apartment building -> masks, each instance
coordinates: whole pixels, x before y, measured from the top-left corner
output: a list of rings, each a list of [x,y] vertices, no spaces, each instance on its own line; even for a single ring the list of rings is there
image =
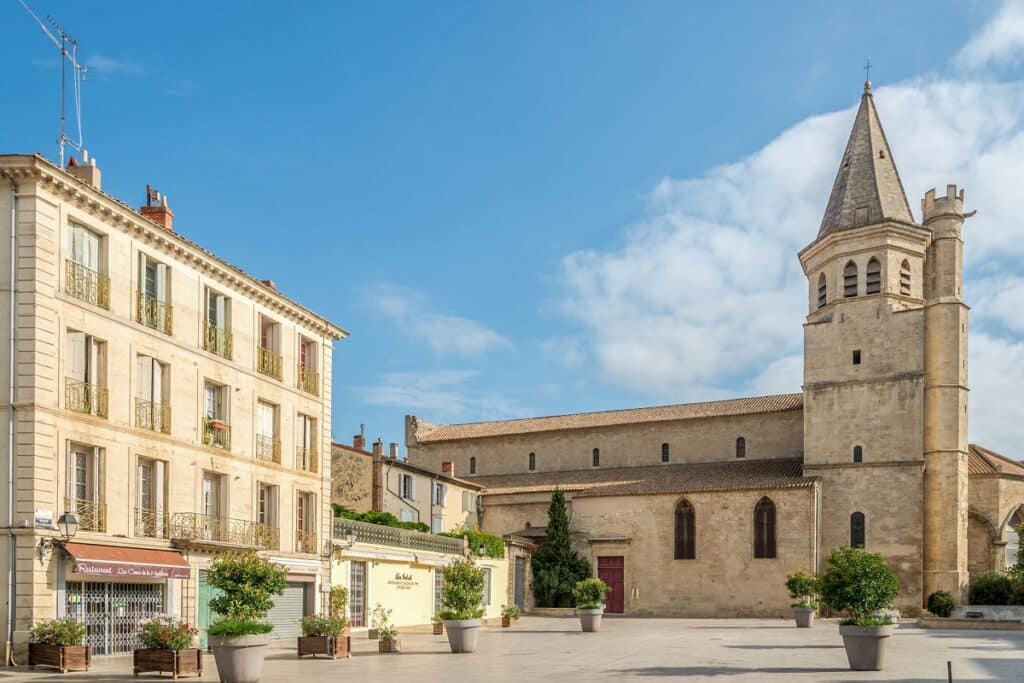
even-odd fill
[[[8,537],[0,552],[9,590],[4,597],[7,651],[24,652],[30,626],[40,619],[72,614],[86,623],[95,654],[125,652],[135,648],[139,622],[157,613],[174,613],[207,627],[211,617],[205,571],[217,553],[253,549],[288,567],[290,585],[271,614],[281,636],[296,632],[300,615],[317,610],[329,586],[330,506],[330,413],[332,344],[348,333],[280,293],[271,281],[254,278],[177,233],[167,198],[147,186],[145,206],[137,210],[103,192],[96,162],[59,168],[40,156],[0,155],[0,311],[4,316],[1,373],[11,392],[4,399],[12,426],[0,462],[9,479],[0,496]],[[78,532],[63,545],[54,525],[65,512],[77,518]]]

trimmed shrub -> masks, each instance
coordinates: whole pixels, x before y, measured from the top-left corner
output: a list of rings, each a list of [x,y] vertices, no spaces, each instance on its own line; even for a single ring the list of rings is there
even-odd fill
[[[215,559],[208,570],[207,581],[211,586],[220,589],[221,593],[210,600],[210,608],[223,618],[210,626],[209,634],[219,636],[234,636],[262,634],[271,631],[271,626],[261,621],[274,604],[273,595],[282,595],[286,586],[286,569],[254,553],[228,555]]]
[[[890,608],[899,591],[899,578],[887,564],[883,555],[843,546],[832,551],[829,560],[830,567],[820,580],[820,588],[823,602],[836,611],[845,611],[850,617],[841,623],[871,626],[890,624],[892,618],[882,615],[883,611]]]
[[[463,529],[438,534],[442,536],[467,539],[470,552],[474,557],[486,557],[494,559],[503,559],[505,552],[505,543],[501,537],[482,531],[474,529]],[[483,547],[483,553],[480,552]]]
[[[455,561],[443,570],[444,581],[442,592],[444,609],[438,615],[444,620],[463,620],[476,619],[482,617],[484,610],[481,605],[483,598],[485,577],[483,570],[475,566],[472,560],[466,559],[460,559]]]
[[[326,637],[328,636],[339,637],[343,635],[345,629],[348,625],[348,620],[343,617],[307,616],[302,619],[301,624],[303,635],[307,637]]]
[[[579,609],[599,609],[603,607],[605,598],[612,590],[605,582],[598,578],[591,577],[580,581],[576,583],[573,589],[573,595],[575,602],[575,606]]]
[[[947,591],[937,591],[928,596],[927,602],[927,609],[934,615],[940,617],[950,617],[957,603]]]
[[[1001,572],[991,571],[981,575],[970,589],[969,596],[969,602],[973,605],[1008,605],[1013,591],[1011,579]]]
[[[785,585],[792,599],[797,601],[790,605],[795,608],[813,609],[817,609],[817,602],[816,598],[820,589],[819,585],[820,581],[816,576],[808,574],[802,571],[798,571],[786,577],[787,579]]]

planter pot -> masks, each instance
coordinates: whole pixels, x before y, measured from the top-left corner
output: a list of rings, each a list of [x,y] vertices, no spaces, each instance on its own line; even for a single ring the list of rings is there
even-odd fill
[[[792,609],[797,628],[808,628],[812,626],[816,610],[812,608],[806,608],[794,607]]]
[[[452,653],[472,653],[476,650],[481,623],[481,619],[470,619],[466,620],[447,620],[443,622]]]
[[[885,659],[889,638],[894,630],[892,625],[870,627],[853,625],[840,625],[839,631],[842,636],[849,664],[851,670],[860,671],[877,671],[884,669]]]
[[[369,639],[374,640],[379,640],[379,629],[367,629],[367,634]]]
[[[136,677],[141,673],[170,673],[174,679],[183,676],[202,676],[203,671],[201,650],[194,648],[189,648],[179,651],[164,649],[142,648],[133,650],[133,672]]]
[[[91,663],[91,650],[90,646],[79,645],[69,646],[52,645],[39,643],[29,643],[29,666],[48,666],[56,668],[62,673],[69,671],[88,671]]]
[[[378,647],[379,653],[386,654],[397,654],[401,652],[401,645],[398,639],[392,640],[378,640]]]
[[[503,628],[507,628],[511,626],[511,621],[512,621],[510,617],[502,616],[501,619],[501,627]]]
[[[576,613],[579,618],[583,632],[595,632],[600,630],[601,620],[603,612],[603,608],[595,609],[576,609]]]
[[[261,676],[264,658],[270,638],[269,634],[230,637],[226,636],[210,636],[209,641],[213,652],[221,683],[258,683]]]
[[[443,622],[440,622],[432,624],[432,631],[433,635],[442,635],[444,632],[444,626]]]
[[[340,657],[351,657],[350,636],[346,635],[339,636],[301,636],[297,638],[297,658],[309,655],[325,655],[333,659]]]

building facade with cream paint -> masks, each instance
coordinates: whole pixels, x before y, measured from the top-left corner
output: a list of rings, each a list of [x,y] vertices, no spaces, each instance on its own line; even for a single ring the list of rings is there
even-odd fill
[[[72,614],[89,625],[89,641],[97,654],[132,650],[140,621],[157,612],[179,614],[205,628],[210,619],[204,570],[219,552],[254,549],[288,567],[290,584],[272,614],[282,636],[298,629],[297,617],[315,611],[329,588],[331,367],[333,342],[345,338],[345,331],[280,293],[269,280],[258,280],[176,233],[167,199],[147,187],[146,206],[136,210],[102,191],[95,163],[59,168],[39,156],[0,155],[0,260],[4,265],[0,306],[5,321],[0,371],[11,390],[5,400],[12,427],[0,464],[12,476],[0,495],[8,536],[0,549],[0,563],[9,573],[10,592],[2,597],[10,619],[7,643],[20,658],[32,622]],[[64,511],[75,514],[80,527],[65,549],[40,550],[40,541],[56,536],[53,525]]]

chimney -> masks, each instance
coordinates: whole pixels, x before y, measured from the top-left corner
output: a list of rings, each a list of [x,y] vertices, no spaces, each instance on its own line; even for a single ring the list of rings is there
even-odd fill
[[[392,459],[398,459],[399,449],[398,444],[394,442],[389,444],[389,457]]]
[[[366,445],[365,438],[364,434],[357,434],[353,436],[353,447],[358,450],[365,450]]]
[[[443,461],[442,464],[442,473],[449,476],[454,476],[454,465],[453,461]]]
[[[378,457],[383,455],[383,442],[379,437],[372,445],[372,451],[373,455]]]
[[[169,231],[173,230],[173,212],[169,209],[167,196],[160,193],[159,191],[147,184],[146,189],[146,205],[140,209],[140,213],[145,217],[158,224]]]
[[[95,158],[90,158],[88,154],[87,150],[82,150],[82,165],[78,163],[73,155],[69,159],[66,169],[68,173],[99,190],[101,189],[101,173],[96,164]]]

